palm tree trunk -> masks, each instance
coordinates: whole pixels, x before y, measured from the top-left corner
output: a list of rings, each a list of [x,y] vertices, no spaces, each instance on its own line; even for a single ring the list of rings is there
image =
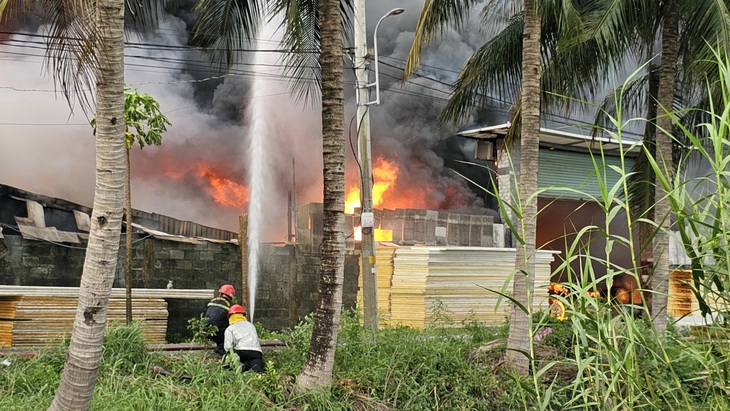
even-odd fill
[[[341,26],[339,0],[320,0],[321,53],[320,58],[322,74],[322,114],[324,177],[324,216],[323,241],[321,249],[321,274],[319,288],[319,297],[309,353],[306,363],[297,380],[297,389],[302,390],[330,385],[331,380],[342,305],[342,297],[344,273],[344,145],[344,97]]]
[[[125,151],[124,130],[124,63],[123,52],[124,0],[97,0],[95,25],[97,30],[96,48],[99,67],[97,74],[97,93],[96,176],[95,195],[91,223],[91,228],[80,286],[79,302],[65,364],[60,384],[49,410],[89,410],[102,351],[102,345],[108,305],[116,267],[124,202]]]
[[[541,70],[540,39],[541,35],[540,18],[537,12],[536,0],[524,0],[524,26],[522,60],[522,116],[520,150],[519,200],[521,204],[522,213],[521,220],[517,226],[523,242],[516,247],[515,268],[516,272],[513,282],[513,298],[527,309],[531,309],[534,284],[535,266],[537,198],[532,197],[538,188],[537,176],[538,168],[540,113],[540,75]],[[530,312],[524,312],[513,303],[511,315],[506,357],[509,365],[522,376],[529,372],[530,359],[526,354],[530,354],[531,338],[531,321]]]
[[[671,2],[665,3],[666,11],[662,28],[662,48],[658,94],[657,124],[656,141],[657,163],[668,180],[672,181],[674,173],[673,158],[672,119],[668,114],[672,109],[676,83],[676,75],[678,59],[678,18],[675,7]],[[667,327],[667,300],[669,268],[669,231],[671,223],[670,215],[671,207],[666,191],[662,188],[659,178],[656,179],[654,220],[659,228],[654,238],[653,247],[654,270],[652,278],[653,291],[651,308],[655,328],[662,333]]]
[[[125,213],[126,223],[125,246],[125,279],[126,301],[126,323],[129,327],[133,321],[132,312],[132,219],[131,196],[131,175],[130,152],[131,148],[127,148],[125,159],[126,172],[125,185]]]

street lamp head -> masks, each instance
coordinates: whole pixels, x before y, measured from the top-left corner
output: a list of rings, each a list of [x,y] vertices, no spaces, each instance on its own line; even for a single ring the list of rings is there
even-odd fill
[[[380,104],[379,89],[379,81],[378,58],[378,44],[377,37],[378,29],[380,25],[387,17],[401,14],[405,11],[404,8],[394,8],[380,18],[375,26],[373,34],[374,54],[375,79],[374,83],[367,85],[375,87],[376,98],[374,101],[365,103],[367,105],[373,104],[377,105]]]
[[[393,9],[389,12],[388,12],[386,16],[387,16],[397,15],[402,13],[406,10],[402,8],[396,8],[394,9]]]

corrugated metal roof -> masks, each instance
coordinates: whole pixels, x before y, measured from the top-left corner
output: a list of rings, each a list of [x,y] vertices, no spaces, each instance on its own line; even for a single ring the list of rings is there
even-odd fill
[[[624,134],[621,142],[611,136],[594,136],[541,127],[539,139],[541,147],[548,147],[585,152],[591,151],[597,154],[602,150],[604,154],[618,156],[622,150],[627,156],[637,156],[643,142],[637,137]],[[511,122],[457,132],[457,136],[478,140],[498,140],[504,138],[511,124]]]
[[[79,242],[79,237],[88,238],[87,234],[90,229],[90,215],[93,209],[61,199],[35,194],[9,186],[0,184],[0,201],[3,197],[16,200],[14,207],[6,211],[6,224],[11,224],[13,220],[19,227],[24,226],[21,230],[22,235],[32,238],[64,242]],[[237,242],[238,233],[206,226],[189,221],[180,220],[167,216],[136,210],[132,210],[134,225],[147,232],[154,231],[156,236],[169,238],[188,237],[190,242],[205,240],[214,240],[220,242]],[[59,217],[51,220],[57,220],[49,230],[41,230],[45,227],[49,213],[53,212]],[[18,207],[17,201],[25,201],[27,217],[17,214],[22,212],[22,208]]]

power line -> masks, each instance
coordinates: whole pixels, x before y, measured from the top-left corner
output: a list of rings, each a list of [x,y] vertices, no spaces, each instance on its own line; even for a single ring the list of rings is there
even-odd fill
[[[240,52],[273,53],[279,54],[302,53],[319,53],[319,51],[314,49],[310,50],[299,50],[269,49],[245,48],[221,49],[217,48],[183,45],[169,45],[154,43],[142,43],[125,41],[125,48],[140,48],[153,51],[172,51],[176,50],[180,51],[221,52],[229,52],[227,51]],[[40,39],[56,39],[56,37],[42,34],[12,31],[0,31],[1,34],[13,36],[17,35]],[[46,44],[45,42],[24,40],[25,43]],[[4,41],[21,41],[11,38]],[[67,38],[71,40],[79,40],[72,38]]]
[[[273,81],[291,81],[295,78],[279,73],[268,73],[229,68],[228,73],[217,76],[211,76],[201,79],[182,80],[171,82],[152,82],[138,83],[129,85],[192,83],[196,83],[222,79],[229,76],[236,75],[247,77],[263,77]],[[211,70],[210,61],[165,57],[142,56],[134,54],[125,54],[125,58],[138,59],[145,61],[155,61],[172,64],[178,63],[185,65],[185,69],[190,72],[207,72]],[[204,51],[204,48],[189,46],[175,46],[150,43],[144,43],[126,42],[125,47],[153,51],[169,51],[173,52],[188,51]],[[550,117],[553,122],[570,126],[593,126],[589,122],[565,116],[545,112],[545,117]],[[390,93],[426,98],[444,102],[450,101],[447,97],[440,97],[408,90],[389,89]],[[156,69],[146,71],[164,73],[168,70],[181,70],[181,67],[126,63],[125,66],[147,69]],[[38,41],[27,41],[18,45],[14,44],[6,44],[6,46],[27,49],[45,49],[45,43]],[[267,67],[279,69],[287,66],[283,64],[251,63],[232,63],[232,67]],[[445,86],[449,89],[454,89],[451,84],[416,71],[413,76]],[[407,84],[444,94],[448,96],[452,92],[415,82],[408,82]],[[492,96],[482,95],[487,101],[491,101],[497,105],[511,106],[513,102]],[[405,61],[392,57],[384,57],[403,64],[403,66],[391,64],[381,60],[380,64],[400,71],[404,70]],[[21,35],[38,38],[47,38],[49,36],[29,33],[0,31],[1,34]],[[43,56],[30,53],[18,53],[0,50],[1,54],[46,58]],[[236,49],[232,51],[266,52],[289,53],[285,50]],[[421,66],[457,75],[459,72],[441,67],[423,65]],[[505,109],[499,107],[478,105],[482,108],[500,112],[507,113]],[[33,89],[22,90],[12,87],[2,86],[1,88],[16,91],[44,91]],[[403,79],[384,73],[380,73],[397,80]],[[306,68],[315,69],[318,67],[311,66]],[[627,132],[629,134],[640,135],[635,133]],[[54,89],[46,92],[56,92]]]

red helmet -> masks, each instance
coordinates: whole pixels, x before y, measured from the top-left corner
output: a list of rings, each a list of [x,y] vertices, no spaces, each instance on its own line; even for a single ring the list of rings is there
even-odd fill
[[[237,304],[235,304],[231,306],[228,312],[228,314],[229,316],[233,314],[244,314],[245,316],[245,310],[242,305]]]
[[[226,285],[221,286],[219,290],[219,293],[229,295],[227,296],[235,297],[235,289],[232,285],[228,284],[224,284]]]

